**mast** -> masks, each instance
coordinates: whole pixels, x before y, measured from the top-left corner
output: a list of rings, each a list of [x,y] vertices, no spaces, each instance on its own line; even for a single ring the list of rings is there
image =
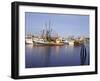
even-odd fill
[[[47,23],[45,23],[46,31],[45,32],[45,36],[47,41],[51,41],[51,30],[52,32],[51,28],[51,24],[50,19],[47,27]]]

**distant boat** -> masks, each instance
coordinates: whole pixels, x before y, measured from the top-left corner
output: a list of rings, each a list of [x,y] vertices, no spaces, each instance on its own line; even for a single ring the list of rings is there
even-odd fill
[[[74,41],[69,41],[69,46],[74,46],[75,45]]]
[[[32,37],[25,37],[25,43],[28,44],[33,44]]]

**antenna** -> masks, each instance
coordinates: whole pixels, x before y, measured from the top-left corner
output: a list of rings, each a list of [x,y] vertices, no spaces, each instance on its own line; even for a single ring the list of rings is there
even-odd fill
[[[47,30],[47,23],[45,22],[46,32]]]

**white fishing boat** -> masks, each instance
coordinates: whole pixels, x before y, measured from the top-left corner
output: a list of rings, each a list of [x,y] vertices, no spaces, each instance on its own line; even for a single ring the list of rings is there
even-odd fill
[[[33,44],[36,45],[59,45],[60,46],[65,44],[63,43],[51,42],[38,40],[33,40]]]
[[[32,37],[25,37],[25,43],[28,44],[33,44]]]
[[[45,29],[41,30],[41,34],[39,36],[35,36],[31,39],[33,39],[33,45],[64,45],[64,44],[58,35],[58,33],[54,32],[52,28],[51,29],[51,25],[50,20],[48,24],[49,24],[48,26],[46,22],[45,27]]]

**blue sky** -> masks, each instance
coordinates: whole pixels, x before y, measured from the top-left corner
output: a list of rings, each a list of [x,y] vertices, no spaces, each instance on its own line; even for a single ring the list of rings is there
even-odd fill
[[[40,32],[44,27],[45,29],[45,23],[49,23],[50,20],[51,22],[51,27],[54,31],[58,33],[60,37],[61,36],[63,37],[66,36],[70,36],[68,35],[73,36],[77,36],[75,37],[80,36],[89,36],[89,16],[87,15],[79,15],[63,14],[58,14],[42,13],[26,12],[25,13],[25,33],[26,35],[31,33],[32,34]]]

